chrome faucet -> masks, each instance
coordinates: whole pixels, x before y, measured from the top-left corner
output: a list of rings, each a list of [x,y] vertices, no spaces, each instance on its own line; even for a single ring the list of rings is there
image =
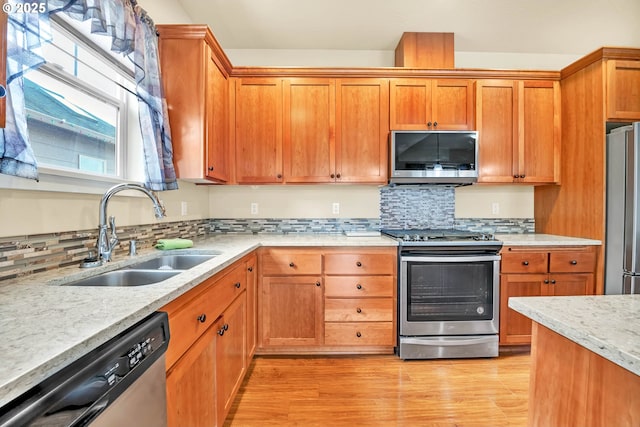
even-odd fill
[[[87,258],[81,265],[81,267],[89,267],[101,265],[105,262],[111,261],[112,253],[119,241],[116,233],[115,216],[109,217],[110,238],[107,235],[107,208],[108,202],[113,195],[124,190],[135,190],[140,191],[147,195],[152,201],[154,205],[155,215],[158,219],[165,217],[165,209],[155,192],[149,190],[140,184],[122,183],[109,188],[103,195],[100,202],[99,213],[99,235],[96,243],[97,259]]]

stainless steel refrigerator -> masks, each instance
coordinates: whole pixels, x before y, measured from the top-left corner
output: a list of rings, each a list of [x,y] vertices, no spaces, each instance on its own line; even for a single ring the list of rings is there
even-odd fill
[[[640,122],[636,122],[631,125],[618,128],[611,131],[607,136],[607,166],[606,170],[607,178],[606,190],[607,198],[605,249],[605,294],[640,294]]]

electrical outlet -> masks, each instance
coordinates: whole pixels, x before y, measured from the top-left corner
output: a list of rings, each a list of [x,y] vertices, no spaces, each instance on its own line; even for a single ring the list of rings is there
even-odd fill
[[[340,212],[340,204],[336,202],[332,204],[332,213],[335,214],[339,214]]]
[[[258,203],[253,202],[250,206],[250,211],[252,215],[257,215],[258,213]]]
[[[493,202],[491,206],[492,214],[494,215],[498,215],[500,212],[500,207],[498,202]]]
[[[181,204],[181,215],[184,216],[188,215],[188,204],[186,201],[182,201]]]

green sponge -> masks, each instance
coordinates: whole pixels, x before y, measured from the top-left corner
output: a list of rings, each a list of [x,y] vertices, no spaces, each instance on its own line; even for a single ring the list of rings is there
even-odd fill
[[[156,246],[155,244],[156,249],[164,250],[189,248],[193,247],[193,241],[188,239],[175,238],[173,239],[158,239]]]

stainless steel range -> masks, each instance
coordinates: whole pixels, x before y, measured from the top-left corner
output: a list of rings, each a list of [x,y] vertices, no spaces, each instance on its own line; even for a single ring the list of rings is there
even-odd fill
[[[404,230],[386,229],[382,233],[398,239],[399,247],[399,356],[403,359],[498,357],[500,251],[502,243],[489,234],[450,229]]]

